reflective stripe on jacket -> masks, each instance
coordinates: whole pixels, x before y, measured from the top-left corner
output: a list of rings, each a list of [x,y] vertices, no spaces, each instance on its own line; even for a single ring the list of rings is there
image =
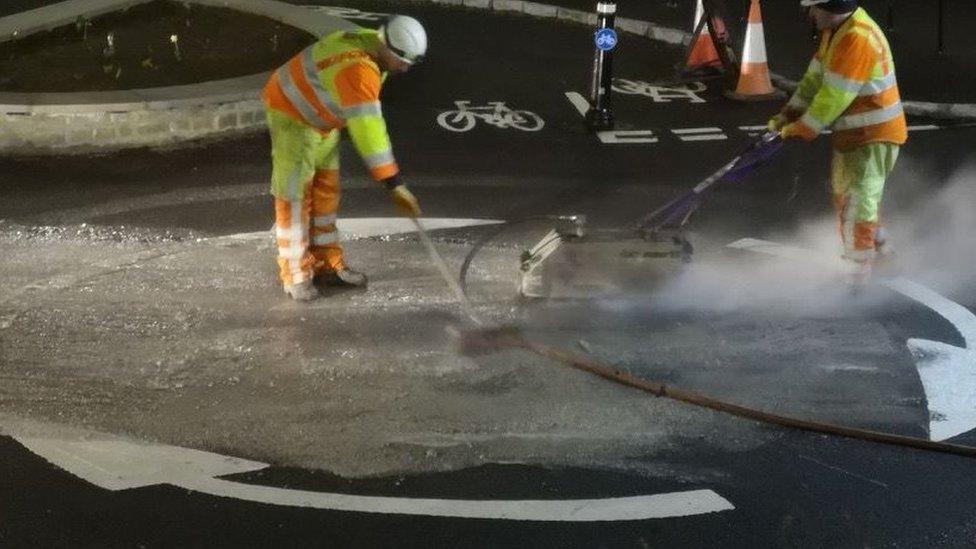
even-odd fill
[[[347,128],[355,148],[376,180],[382,180],[396,175],[399,170],[394,158],[379,98],[383,77],[378,66],[371,56],[379,44],[378,32],[366,29],[358,31],[340,31],[328,35],[298,54],[274,72],[263,90],[262,98],[267,107],[281,112],[325,134],[343,128]]]
[[[847,151],[872,142],[886,142],[902,144],[907,140],[907,128],[896,80],[894,63],[889,44],[882,31],[863,8],[858,8],[847,21],[834,31],[823,31],[818,50],[785,110],[792,112],[804,112],[797,125],[804,138],[811,140],[829,127],[833,130],[832,143],[837,150]]]

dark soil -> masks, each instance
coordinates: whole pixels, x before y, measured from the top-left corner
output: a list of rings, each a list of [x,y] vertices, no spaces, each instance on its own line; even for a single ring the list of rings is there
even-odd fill
[[[21,92],[57,92],[102,91],[171,86],[256,74],[273,69],[316,40],[311,34],[267,18],[224,8],[216,8],[163,0],[157,0],[130,9],[31,35],[19,40],[0,44],[0,91]]]

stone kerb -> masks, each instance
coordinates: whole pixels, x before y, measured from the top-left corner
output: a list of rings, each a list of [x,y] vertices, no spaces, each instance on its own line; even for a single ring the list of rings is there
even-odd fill
[[[103,151],[130,147],[159,145],[262,128],[265,123],[259,92],[267,78],[267,73],[179,86],[104,92],[54,93],[0,93],[0,152],[32,154]],[[64,2],[0,19],[0,41],[18,38],[75,21],[79,16],[92,17],[150,1],[146,0],[70,0]],[[270,18],[319,36],[355,25],[338,17],[273,0],[183,0],[194,4],[229,8]]]

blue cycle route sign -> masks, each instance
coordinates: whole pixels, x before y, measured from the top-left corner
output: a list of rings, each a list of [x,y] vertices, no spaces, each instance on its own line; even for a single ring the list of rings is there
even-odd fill
[[[616,46],[618,39],[617,34],[614,29],[606,28],[598,30],[595,34],[595,44],[597,48],[603,51],[607,51],[611,50]]]

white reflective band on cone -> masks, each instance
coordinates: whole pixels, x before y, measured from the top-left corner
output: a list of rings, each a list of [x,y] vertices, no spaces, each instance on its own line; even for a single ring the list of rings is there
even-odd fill
[[[616,11],[616,3],[597,3],[597,14],[614,14]]]
[[[767,63],[767,57],[764,36],[763,24],[759,23],[749,23],[747,27],[744,52],[742,62],[745,63]]]

